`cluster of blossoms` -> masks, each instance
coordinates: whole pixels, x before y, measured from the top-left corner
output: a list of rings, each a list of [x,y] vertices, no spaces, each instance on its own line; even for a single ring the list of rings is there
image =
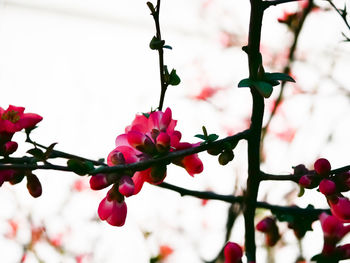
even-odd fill
[[[314,170],[310,171],[303,165],[299,165],[294,168],[294,175],[302,175],[299,180],[299,185],[304,188],[311,189],[318,187],[320,192],[325,196],[329,205],[331,209],[332,214],[340,220],[340,221],[350,223],[350,200],[346,197],[342,195],[342,192],[346,192],[350,190],[350,171],[338,173],[335,174],[331,173],[331,165],[327,159],[321,158],[314,163]]]
[[[36,114],[30,113],[24,113],[25,107],[18,107],[11,105],[5,110],[0,107],[0,156],[6,158],[17,150],[18,146],[17,142],[13,141],[12,140],[13,135],[23,129],[33,129],[37,123],[41,121],[42,117]],[[6,180],[12,184],[20,183],[26,175],[27,181],[27,187],[30,194],[34,197],[40,196],[42,191],[40,182],[38,178],[33,174],[29,171],[25,171],[9,169],[4,170],[0,170],[0,187]]]
[[[346,234],[350,232],[350,225],[345,226],[337,217],[323,213],[319,217],[324,235],[324,243],[322,253],[317,257],[321,257],[324,262],[335,263],[341,260],[348,259],[350,258],[350,244],[340,245],[342,246],[337,246],[337,244]]]
[[[259,231],[264,233],[265,235],[265,241],[267,246],[274,246],[280,238],[279,230],[278,229],[275,218],[268,216],[270,217],[266,217],[259,222],[256,226],[256,229]]]
[[[116,148],[108,155],[107,164],[111,166],[127,164],[144,161],[166,155],[170,152],[181,150],[197,146],[199,144],[192,144],[185,142],[180,142],[181,138],[181,133],[175,129],[177,121],[172,119],[172,113],[169,107],[164,112],[160,111],[151,112],[147,114],[137,115],[131,125],[125,128],[125,134],[119,135],[116,139]],[[105,220],[110,224],[114,226],[122,226],[125,222],[127,207],[123,198],[139,193],[145,181],[155,185],[162,183],[166,175],[166,164],[158,164],[145,170],[136,172],[128,171],[116,174],[98,174],[91,177],[90,182],[90,187],[95,190],[101,189],[113,184],[112,188],[108,191],[107,195],[101,202],[98,209],[98,213],[101,220]],[[197,173],[201,173],[203,169],[203,165],[197,154],[191,155],[172,160],[173,163],[182,167],[192,176]]]

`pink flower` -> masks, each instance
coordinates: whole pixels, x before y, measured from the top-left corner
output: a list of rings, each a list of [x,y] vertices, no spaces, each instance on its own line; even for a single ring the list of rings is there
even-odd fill
[[[108,199],[107,195],[100,203],[98,209],[98,214],[101,220],[106,220],[110,225],[115,226],[122,226],[124,225],[127,213],[127,207],[125,202],[124,201],[112,200],[108,200]]]
[[[232,242],[228,242],[225,246],[224,250],[225,262],[226,263],[238,263],[242,262],[241,257],[242,259],[243,253],[242,248],[236,243]]]
[[[4,110],[4,109],[0,107],[0,133],[14,134],[14,133],[27,128],[33,128],[36,124],[42,120],[42,117],[36,114],[30,113],[24,113],[24,107],[18,107],[11,105],[10,105],[7,110]]]
[[[154,157],[167,154],[167,153],[197,146],[189,143],[180,142],[181,138],[181,133],[175,129],[177,121],[172,119],[172,113],[169,107],[164,112],[157,111],[142,115],[137,115],[130,126],[126,127],[125,134],[119,135],[116,139],[116,148],[108,155],[107,162],[109,166],[133,163],[154,158]],[[162,182],[166,175],[166,165],[158,165],[142,171],[135,172],[132,177],[134,185],[134,190],[133,194],[137,194],[141,189],[144,182],[154,184],[158,184]],[[197,154],[193,154],[174,161],[172,162],[182,167],[191,175],[199,173],[203,171],[203,165]]]

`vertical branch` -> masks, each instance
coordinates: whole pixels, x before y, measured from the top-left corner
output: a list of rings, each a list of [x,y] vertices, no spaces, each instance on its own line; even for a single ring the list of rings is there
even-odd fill
[[[260,177],[260,143],[262,124],[264,109],[264,99],[254,87],[251,87],[251,91],[253,102],[253,104],[250,131],[251,131],[250,136],[248,139],[248,177],[243,208],[245,223],[245,246],[248,262],[256,262],[256,255],[255,232],[254,220]],[[251,7],[248,45],[246,50],[248,54],[249,70],[249,78],[255,81],[258,77],[258,69],[261,63],[261,55],[259,51],[262,21],[264,9],[261,0],[251,0]]]
[[[156,38],[159,43],[161,43],[156,49],[158,50],[159,60],[159,70],[160,74],[161,90],[160,99],[158,109],[162,110],[164,99],[168,84],[167,84],[165,80],[164,69],[164,55],[163,46],[164,42],[161,37],[160,22],[159,23],[160,7],[161,1],[157,0],[157,4],[155,10],[152,10],[151,16],[152,15],[155,22],[156,30]]]

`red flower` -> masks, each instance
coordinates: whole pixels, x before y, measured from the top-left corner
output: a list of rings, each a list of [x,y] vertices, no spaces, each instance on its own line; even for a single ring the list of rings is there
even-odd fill
[[[18,107],[11,105],[10,105],[7,110],[4,110],[4,109],[0,107],[0,133],[14,134],[14,133],[27,128],[32,128],[39,122],[43,119],[42,117],[36,114],[30,113],[24,113],[24,107]]]

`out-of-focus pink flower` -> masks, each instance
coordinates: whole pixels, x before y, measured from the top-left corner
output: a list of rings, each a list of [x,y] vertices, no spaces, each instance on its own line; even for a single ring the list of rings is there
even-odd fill
[[[243,255],[243,252],[241,246],[236,243],[232,242],[228,242],[225,246],[224,250],[225,262],[226,263],[241,263],[242,261],[241,259]]]
[[[33,128],[36,124],[42,120],[42,117],[36,114],[30,113],[24,113],[25,108],[23,107],[18,107],[11,105],[5,110],[0,107],[0,133],[3,133],[12,134],[21,130],[25,128]]]
[[[194,96],[194,99],[199,100],[204,100],[204,101],[209,99],[214,96],[217,92],[221,90],[221,88],[209,86],[204,86],[198,94]]]
[[[170,246],[166,245],[161,245],[159,249],[159,257],[163,260],[170,256],[173,252],[174,251]]]
[[[261,232],[265,233],[265,240],[267,245],[270,246],[274,246],[280,238],[280,236],[278,228],[276,224],[276,220],[274,218],[270,217],[266,217],[260,221],[256,226],[256,229]]]

